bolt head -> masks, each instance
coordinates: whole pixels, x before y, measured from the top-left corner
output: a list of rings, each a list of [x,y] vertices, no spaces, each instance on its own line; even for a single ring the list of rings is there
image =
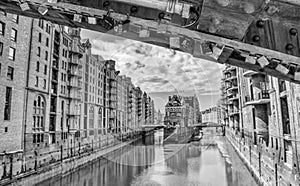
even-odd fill
[[[163,19],[165,15],[164,11],[163,13],[162,11],[161,13],[159,13],[158,17],[160,18],[158,19]]]
[[[107,7],[111,4],[110,3],[109,1],[105,1],[103,4],[103,7]]]
[[[293,45],[289,43],[289,44],[286,45],[286,50],[290,50],[294,49],[294,46]]]
[[[130,10],[131,13],[137,13],[138,12],[138,8],[136,6],[132,6]]]
[[[297,34],[297,29],[295,28],[291,28],[289,32],[292,36],[293,34],[293,36]]]
[[[260,28],[264,27],[264,23],[265,24],[263,20],[259,20],[256,22],[256,26]]]
[[[254,35],[252,39],[255,43],[256,42],[260,41],[260,36],[256,35],[255,36]]]

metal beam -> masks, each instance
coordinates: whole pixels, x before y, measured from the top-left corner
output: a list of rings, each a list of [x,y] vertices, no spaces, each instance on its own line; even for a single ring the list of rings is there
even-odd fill
[[[11,0],[9,1],[0,1],[0,8],[5,11],[12,13],[15,13],[36,18],[42,18],[56,23],[74,27],[79,27],[115,35],[122,37],[144,42],[150,43],[166,47],[170,47],[169,41],[170,37],[176,36],[180,36],[188,38],[192,38],[193,41],[198,41],[201,43],[214,43],[229,49],[236,51],[245,51],[254,56],[264,56],[270,59],[276,59],[278,63],[288,66],[292,63],[293,64],[300,67],[300,59],[299,57],[268,49],[244,43],[240,41],[229,39],[223,37],[188,29],[173,25],[167,22],[162,23],[155,20],[148,20],[130,16],[129,18],[130,22],[129,26],[138,27],[142,29],[151,30],[157,33],[160,24],[164,25],[166,34],[155,34],[155,36],[145,37],[139,37],[138,33],[126,32],[128,33],[117,34],[112,30],[108,30],[97,24],[90,24],[86,22],[77,22],[73,20],[74,14],[80,14],[84,16],[102,17],[108,13],[106,10],[103,10],[80,6],[74,4],[64,3],[48,3],[47,0],[29,0],[30,4],[31,10],[21,11],[19,7],[19,1],[15,0]],[[230,54],[223,59],[218,61],[204,55],[198,57],[215,62],[223,63],[227,63],[244,68],[260,72],[300,84],[300,80],[296,80],[290,75],[285,75],[273,69],[268,68],[262,69],[257,65],[249,65],[242,60],[230,58]],[[128,19],[128,15],[116,13],[110,13],[110,17],[116,20],[124,20]],[[39,6],[45,6],[49,7],[49,14],[41,15],[37,10]]]

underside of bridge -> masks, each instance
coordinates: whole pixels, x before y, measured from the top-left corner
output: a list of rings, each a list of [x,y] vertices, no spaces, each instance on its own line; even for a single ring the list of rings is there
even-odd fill
[[[225,63],[277,77],[291,82],[300,83],[300,41],[298,33],[300,29],[300,2],[296,0],[253,0],[249,1],[241,0],[128,0],[0,0],[0,7],[2,11],[48,20],[55,23],[72,27],[84,28],[157,45],[188,53],[195,57],[223,64]]]

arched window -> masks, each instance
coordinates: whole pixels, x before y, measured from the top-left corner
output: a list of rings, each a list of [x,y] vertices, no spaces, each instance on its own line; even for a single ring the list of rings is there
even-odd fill
[[[33,111],[34,109],[33,118],[33,129],[38,131],[42,131],[44,130],[45,112],[45,101],[43,97],[39,95],[40,96],[37,96],[33,103]]]

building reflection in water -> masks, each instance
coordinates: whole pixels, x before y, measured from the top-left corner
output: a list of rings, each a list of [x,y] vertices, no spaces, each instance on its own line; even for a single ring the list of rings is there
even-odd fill
[[[208,145],[211,140],[209,137],[207,142],[203,141],[201,143],[197,142],[186,144],[153,145],[154,141],[154,136],[150,136],[131,145],[109,154],[101,159],[86,166],[81,168],[77,171],[62,178],[53,178],[37,185],[50,186],[54,185],[61,186],[125,186],[130,185],[134,186],[147,185],[165,185],[180,186],[184,185],[219,186],[236,186],[245,185],[249,186],[255,185],[255,181],[249,181],[249,184],[243,181],[246,176],[249,180],[251,173],[247,172],[245,167],[237,168],[229,161],[225,161],[218,149],[218,145]],[[230,159],[234,162],[238,160],[235,156]],[[244,183],[239,183],[241,181]]]

